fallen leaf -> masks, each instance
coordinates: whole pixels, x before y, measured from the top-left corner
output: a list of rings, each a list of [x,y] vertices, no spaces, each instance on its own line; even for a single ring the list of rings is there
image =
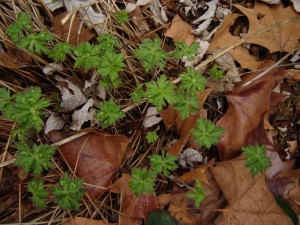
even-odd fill
[[[198,163],[203,162],[203,158],[202,154],[198,151],[192,148],[188,148],[183,151],[184,152],[180,155],[179,160],[179,164],[184,168],[190,167],[194,167],[196,163]]]
[[[146,128],[152,127],[153,126],[159,123],[162,119],[162,118],[158,116],[159,114],[159,113],[155,107],[149,107],[147,110],[145,118],[143,122],[143,126]]]
[[[85,184],[84,186],[87,192],[92,199],[97,199],[102,193],[106,191],[112,180],[121,167],[124,160],[128,158],[131,155],[132,151],[129,145],[129,141],[127,137],[123,135],[115,135],[103,134],[93,129],[81,130],[88,133],[80,137],[58,147],[65,160],[71,168],[78,176],[84,180]],[[54,143],[62,139],[63,135],[62,133],[52,131],[49,134],[50,138]]]
[[[54,10],[64,7],[64,4],[62,0],[58,0],[57,2],[53,3],[53,0],[42,0],[45,5],[46,5],[49,10],[53,12]]]
[[[264,117],[268,115],[269,111],[271,94],[272,90],[283,77],[284,77],[285,73],[282,69],[274,68],[266,74],[258,79],[256,79],[259,73],[257,72],[246,75],[242,79],[242,83],[232,92],[226,95],[229,104],[229,108],[222,118],[218,121],[216,125],[225,128],[225,132],[219,143],[217,145],[218,150],[221,160],[227,160],[239,155],[241,146],[256,144],[270,144],[267,138],[263,128]],[[267,61],[259,68],[261,69],[270,67],[273,63],[272,61]],[[251,82],[248,86],[244,86],[244,84]]]
[[[89,6],[84,8],[80,7],[79,12],[80,12],[82,21],[90,28],[92,28],[96,31],[98,35],[101,35],[103,33],[103,29],[105,25],[106,24],[104,24],[107,18],[100,10],[98,7],[96,12],[95,10],[90,4]]]
[[[218,219],[218,224],[226,225],[243,224],[247,221],[247,225],[270,224],[278,224],[293,225],[289,218],[276,203],[275,199],[267,186],[264,173],[256,176],[252,177],[248,168],[245,167],[245,156],[241,154],[241,156],[233,160],[218,163],[215,167],[210,168],[219,186],[223,192],[228,202],[227,207],[222,212],[222,216]]]
[[[24,66],[16,57],[12,55],[5,52],[0,52],[0,66],[13,69],[17,69],[23,66]]]
[[[140,225],[142,218],[145,222],[148,213],[154,210],[158,209],[158,205],[157,200],[155,193],[151,194],[143,194],[137,198],[129,187],[129,183],[131,178],[131,174],[125,174],[123,173],[121,178],[114,182],[114,189],[111,189],[112,192],[119,193],[121,194],[121,211],[118,225]]]
[[[90,125],[91,127],[98,123],[97,122],[94,116],[96,112],[96,109],[94,108],[93,107],[95,103],[96,102],[92,99],[89,99],[86,103],[81,109],[74,111],[73,115],[72,116],[72,122],[70,126],[71,129],[77,131],[79,131],[84,123],[90,121]]]
[[[51,114],[49,118],[47,119],[45,127],[45,134],[47,134],[51,131],[54,130],[58,130],[62,129],[65,123],[65,122],[64,118],[57,114],[53,114],[55,113]]]
[[[192,33],[192,26],[187,23],[181,19],[181,18],[177,13],[176,15],[172,21],[171,26],[165,33],[164,35],[171,38],[175,41],[185,41],[187,45],[189,45],[195,41],[195,37]]]
[[[125,9],[129,14],[129,15],[133,22],[136,26],[139,32],[143,33],[142,34],[147,32],[151,30],[150,29],[148,25],[144,19],[140,7],[136,7],[136,5],[131,3],[130,3],[126,5],[126,9]]]
[[[246,43],[255,44],[263,46],[267,48],[272,53],[278,51],[284,51],[289,52],[294,51],[297,46],[299,46],[300,28],[300,20],[299,15],[295,12],[291,6],[287,7],[284,7],[283,4],[279,4],[272,6],[272,7],[264,3],[256,2],[253,9],[246,8],[237,4],[233,5],[240,10],[244,15],[246,15],[249,21],[249,26],[248,35],[252,35],[273,25],[278,24],[283,21],[295,18],[294,22],[292,19],[289,23],[283,24],[273,29],[268,32],[265,32],[258,36],[252,38],[246,41]]]
[[[300,2],[296,0],[291,0],[291,1],[293,4],[294,9],[298,12],[300,12]]]
[[[110,223],[99,220],[94,220],[82,217],[74,217],[76,218],[71,218],[65,219],[63,223],[61,224],[66,225],[117,225],[117,223]]]
[[[290,79],[294,80],[295,81],[300,82],[300,70],[296,69],[288,69],[287,72],[288,73],[287,78]]]
[[[60,62],[59,64],[57,63],[50,63],[45,67],[43,69],[43,73],[47,75],[51,75],[56,71],[63,71],[63,66]]]
[[[80,88],[73,84],[73,83],[66,79],[64,79],[58,76],[56,76],[55,79],[59,82],[57,86],[60,90],[62,95],[61,110],[63,112],[68,112],[72,111],[79,106],[83,104],[87,101],[86,97],[84,96]],[[64,84],[67,83],[67,85]]]
[[[154,0],[149,6],[150,10],[152,13],[152,17],[154,20],[156,22],[160,24],[165,25],[168,20],[168,18],[164,9],[161,4],[158,0]]]
[[[77,45],[84,42],[89,41],[94,35],[92,32],[82,26],[82,22],[78,18],[74,17],[74,20],[70,21],[69,19],[66,23],[62,24],[62,20],[66,17],[67,13],[67,12],[58,15],[54,17],[52,26],[51,28],[54,34],[59,38],[65,41],[69,40],[68,41],[69,43],[73,45]]]

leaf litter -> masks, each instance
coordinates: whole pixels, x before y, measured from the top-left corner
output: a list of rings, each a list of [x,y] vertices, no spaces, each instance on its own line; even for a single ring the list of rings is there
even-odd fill
[[[106,92],[98,83],[98,74],[94,71],[84,72],[79,70],[71,75],[65,73],[71,67],[46,71],[46,75],[53,73],[56,80],[46,77],[56,84],[61,93],[61,105],[58,112],[51,112],[44,128],[45,140],[58,145],[59,154],[54,160],[57,167],[44,177],[48,186],[55,185],[56,174],[67,171],[83,179],[87,192],[81,212],[58,213],[54,216],[64,224],[141,224],[146,221],[148,213],[162,208],[182,224],[246,224],[293,224],[277,203],[274,196],[284,199],[289,203],[295,213],[299,214],[299,170],[293,170],[299,142],[286,121],[297,127],[299,122],[299,106],[292,102],[299,80],[297,65],[292,69],[286,70],[277,66],[263,76],[259,75],[262,69],[273,67],[274,62],[269,61],[262,63],[265,58],[280,59],[270,53],[287,52],[292,53],[299,45],[299,16],[293,8],[297,9],[297,1],[291,1],[292,5],[285,7],[281,4],[271,6],[257,1],[253,7],[247,7],[243,4],[234,4],[232,14],[225,2],[213,1],[203,4],[197,1],[184,1],[168,3],[164,1],[139,1],[135,4],[125,2],[108,7],[96,1],[60,1],[55,2],[43,0],[44,3],[52,13],[47,22],[52,24],[52,31],[62,40],[67,40],[75,46],[88,40],[93,41],[94,35],[100,35],[102,31],[112,32],[122,43],[129,55],[137,41],[143,37],[164,37],[164,47],[172,49],[171,42],[184,40],[188,45],[197,40],[199,44],[198,54],[194,62],[185,61],[185,66],[194,66],[207,60],[211,54],[223,54],[213,62],[227,74],[220,80],[209,83],[211,88],[199,95],[199,112],[183,121],[179,118],[179,113],[171,106],[159,112],[155,111],[161,117],[146,115],[145,120],[136,119],[156,108],[147,104],[135,105],[127,112],[129,98],[122,92],[132,86],[132,80],[138,83],[149,76],[141,73],[137,62],[128,56],[132,68],[124,70],[121,77],[135,77],[126,83],[128,87]],[[163,148],[168,152],[185,159],[180,168],[169,177],[158,177],[155,193],[136,197],[129,187],[130,173],[133,166],[149,167],[148,154],[156,152]],[[128,115],[118,126],[102,131],[82,128],[97,126],[94,117],[97,101],[112,98],[122,103],[122,108]],[[223,137],[217,145],[210,149],[205,149],[195,142],[190,132],[198,118],[209,118],[226,129]],[[245,156],[241,155],[240,147],[254,143],[265,144],[267,148],[267,156],[271,159],[272,165],[266,172],[252,178],[249,171],[245,166]],[[18,220],[19,212],[12,207],[13,201],[21,201],[20,212],[29,215],[33,208],[29,200],[10,197],[4,201],[12,216],[6,218],[0,217],[1,222]],[[158,141],[152,146],[145,144],[143,135],[144,131],[162,120],[164,124]],[[199,208],[195,207],[195,202],[186,196],[194,186],[196,177],[202,184],[205,191],[205,199]],[[291,143],[291,160],[283,161],[283,151],[277,141],[279,132],[289,134],[292,138],[286,136],[282,138],[285,143]],[[129,21],[124,24],[116,24],[113,13],[124,8],[129,12]],[[5,63],[6,68],[17,70],[25,64],[8,51],[2,54],[2,59],[8,54],[13,60],[9,63]],[[182,70],[182,65],[169,61],[164,71],[172,79],[176,79],[174,71]],[[25,75],[20,78],[1,82],[12,89],[23,83]],[[232,32],[243,16],[249,20],[249,29],[238,29]],[[293,107],[288,111],[273,111],[278,105],[282,106],[289,103]],[[268,57],[258,56],[252,53],[257,45],[260,51],[267,52]],[[245,44],[237,46],[229,52],[222,53],[223,49],[239,42]],[[36,61],[44,65],[51,65],[39,56],[34,55]],[[26,188],[14,184],[15,191],[24,192]],[[186,9],[185,13],[172,11],[176,7]],[[206,68],[200,68],[205,76],[209,76]],[[295,111],[294,120],[286,119]],[[300,61],[295,57],[291,63],[296,64]],[[175,139],[179,139],[172,146],[167,146]],[[228,100],[224,105],[220,103],[222,98]],[[27,74],[31,81],[38,78]],[[45,90],[50,92],[51,87],[44,85]],[[258,32],[273,27],[269,32]],[[276,87],[280,91],[277,94],[272,90]],[[212,102],[217,102],[217,107],[212,106]],[[2,164],[9,158],[3,157]],[[127,71],[136,71],[134,75]],[[16,4],[16,9],[23,6]],[[242,71],[249,74],[243,76]],[[122,122],[130,122],[130,126]]]

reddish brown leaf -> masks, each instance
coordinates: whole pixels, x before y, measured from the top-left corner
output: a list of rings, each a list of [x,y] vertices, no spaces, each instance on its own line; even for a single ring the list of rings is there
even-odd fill
[[[101,133],[95,130],[89,129],[87,134],[60,146],[59,149],[64,158],[70,166],[80,178],[84,179],[85,183],[90,184],[85,186],[91,198],[96,199],[103,193],[121,167],[122,163],[131,153],[131,149],[129,146],[129,141],[127,137],[123,135],[110,135]],[[50,132],[52,135],[52,140],[54,140],[53,133],[55,132]]]
[[[148,213],[158,208],[157,198],[155,194],[144,194],[138,197],[136,197],[129,187],[129,183],[132,175],[126,174],[122,174],[123,176],[114,183],[115,187],[110,191],[121,194],[121,212],[118,225],[140,225],[142,218],[145,222]]]
[[[233,160],[227,161],[218,164],[214,167],[211,170],[216,180],[224,194],[228,202],[228,206],[223,212],[218,224],[230,225],[243,224],[251,225],[279,224],[292,225],[291,221],[288,217],[276,203],[275,199],[267,186],[265,180],[265,174],[261,174],[254,177],[251,176],[249,169],[244,166],[245,164],[244,155],[243,155]]]
[[[54,34],[58,36],[61,39],[65,41],[68,40],[69,43],[73,45],[77,45],[83,42],[85,42],[91,39],[94,35],[92,32],[82,26],[82,21],[75,17],[74,18],[73,22],[71,17],[65,24],[62,24],[62,20],[64,19],[67,14],[67,12],[65,12],[54,17],[52,26],[51,28]],[[68,38],[69,35],[69,40]]]
[[[110,223],[99,220],[94,220],[82,217],[76,217],[73,219],[74,218],[67,219],[61,224],[66,225],[117,225],[117,223]]]
[[[247,76],[243,77],[242,82],[236,89],[236,90],[226,96],[229,103],[229,108],[223,117],[217,122],[217,126],[225,128],[225,133],[217,146],[221,159],[224,160],[230,159],[238,155],[242,146],[254,144],[270,144],[263,129],[264,117],[268,115],[269,111],[271,94],[272,90],[283,77],[285,74],[283,70],[275,68],[260,78],[255,80],[252,80],[257,77],[259,73],[252,73]],[[265,61],[259,69],[268,68],[274,63],[271,61]],[[243,85],[250,81],[252,81],[249,85],[245,86]]]

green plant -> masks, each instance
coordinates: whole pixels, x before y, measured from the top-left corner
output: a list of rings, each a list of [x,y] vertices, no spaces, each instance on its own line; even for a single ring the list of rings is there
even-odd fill
[[[117,104],[116,105],[112,99],[111,99],[108,101],[99,103],[99,110],[96,115],[96,119],[99,121],[102,128],[106,128],[114,124],[117,120],[122,118],[125,114],[124,113]]]
[[[125,22],[128,22],[129,20],[129,13],[125,10],[121,10],[116,13],[117,21],[120,25],[121,24]]]
[[[146,168],[133,168],[132,171],[132,177],[129,183],[129,186],[136,196],[139,196],[143,194],[144,193],[153,193],[155,190],[154,184],[155,185],[156,174],[155,172],[151,170],[147,170]]]
[[[192,114],[196,114],[199,110],[199,105],[198,96],[180,88],[177,91],[177,100],[173,105],[176,110],[180,113],[179,115],[182,120],[186,119],[187,118]]]
[[[46,206],[46,204],[47,198],[49,194],[47,190],[45,190],[44,183],[44,181],[36,179],[33,179],[29,182],[28,187],[28,191],[32,193],[33,197],[33,202],[35,206],[35,207],[40,208],[45,208]]]
[[[87,42],[83,42],[77,46],[72,48],[72,50],[75,56],[76,56],[76,60],[74,64],[74,67],[81,67],[86,71],[92,68],[97,68],[99,65],[101,59],[99,53],[100,55],[100,50],[98,45],[96,46]]]
[[[194,137],[196,142],[202,146],[209,148],[214,144],[215,144],[219,141],[222,136],[224,132],[224,129],[220,127],[215,126],[210,120],[201,118],[197,120],[195,128],[192,129],[192,133]]]
[[[173,57],[179,59],[180,59],[184,56],[186,56],[191,62],[194,59],[195,55],[199,54],[198,53],[199,44],[195,42],[194,42],[188,46],[185,41],[180,41],[182,42],[176,42],[174,43],[176,47],[176,48],[172,54]]]
[[[196,94],[198,90],[199,91],[202,92],[205,90],[205,86],[207,82],[206,78],[202,76],[201,75],[200,73],[193,68],[191,67],[187,67],[187,71],[183,73],[182,72],[179,76],[181,79],[180,89],[181,88],[185,90],[186,90],[192,94]]]
[[[152,168],[152,169],[156,174],[158,173],[162,173],[163,175],[168,177],[170,175],[170,171],[173,171],[178,168],[178,165],[176,163],[177,157],[168,153],[162,153],[162,155],[154,154],[150,156],[149,157]]]
[[[56,44],[53,49],[48,55],[51,58],[56,62],[62,61],[65,60],[66,56],[71,52],[71,45],[69,43],[65,42],[60,42]]]
[[[147,133],[145,137],[147,141],[149,144],[152,143],[156,142],[157,141],[159,137],[155,131],[151,131],[147,132]]]
[[[10,38],[14,43],[16,43],[24,37],[24,30],[32,31],[31,19],[31,15],[27,13],[21,12],[20,12],[16,21],[7,27],[6,31],[5,32]]]
[[[21,167],[27,172],[33,171],[34,174],[38,176],[44,171],[42,170],[47,170],[53,167],[54,166],[51,160],[55,152],[56,148],[55,146],[41,145],[37,145],[35,144],[31,147],[28,145],[24,143],[16,143],[16,148],[18,149],[17,154],[17,158],[15,162],[17,166]]]
[[[9,90],[5,88],[0,88],[0,110],[5,118],[16,122],[19,129],[17,133],[19,135],[19,139],[22,140],[25,134],[28,129],[33,128],[37,130],[38,132],[41,131],[43,124],[42,116],[46,114],[45,108],[49,106],[49,100],[42,98],[41,89],[37,87],[31,87],[22,93],[18,93],[11,95]]]
[[[85,191],[82,187],[83,183],[83,180],[79,179],[74,179],[70,177],[69,176],[69,175],[65,173],[61,178],[59,184],[59,186],[54,187],[52,190],[53,193],[55,198],[54,197],[54,202],[59,204],[60,207],[65,210],[78,209],[79,207],[79,202],[83,195],[84,195]]]
[[[124,61],[124,57],[123,54],[118,54],[113,51],[105,51],[105,52],[102,57],[101,55],[101,60],[98,67],[98,71],[97,72],[103,76],[107,76],[118,77],[118,74],[122,69],[125,65],[123,61]]]
[[[29,34],[29,35],[21,39],[20,40],[17,45],[20,48],[24,48],[28,47],[28,50],[33,53],[34,52],[39,53],[37,54],[44,53],[46,54],[50,52],[50,49],[47,43],[47,41],[50,41],[54,39],[53,35],[50,33],[46,31],[41,31],[43,32]]]
[[[160,39],[156,38],[154,40],[146,39],[143,40],[141,46],[140,44],[139,48],[134,51],[134,55],[139,58],[143,61],[143,65],[146,71],[147,72],[155,68],[162,70],[164,66],[166,61],[169,57],[167,53],[162,50],[161,44],[162,44]]]
[[[105,33],[98,37],[97,40],[100,44],[99,46],[100,46],[101,51],[109,51],[113,50],[114,52],[114,48],[119,46],[119,43],[117,39],[113,34],[109,33]]]
[[[217,80],[223,77],[224,73],[224,71],[220,69],[219,70],[216,64],[210,69],[210,72],[214,80]]]
[[[145,84],[140,83],[140,85],[139,83],[131,94],[130,94],[134,103],[136,104],[140,104],[142,100],[145,95],[145,93],[143,89],[144,85]]]
[[[164,75],[163,75],[158,78],[156,82],[150,82],[146,83],[147,90],[145,93],[146,97],[148,98],[148,102],[153,104],[158,108],[156,109],[161,110],[165,105],[166,107],[166,102],[170,104],[171,104],[175,103],[176,99],[175,90],[174,92],[175,85],[168,81],[166,76]]]
[[[195,206],[198,208],[203,201],[205,197],[205,192],[199,180],[197,179],[195,179],[195,185],[191,192],[190,191],[187,195],[187,197],[195,201]]]
[[[248,146],[242,147],[242,151],[246,156],[247,157],[246,159],[245,166],[250,169],[250,172],[252,176],[254,176],[262,172],[271,166],[271,162],[270,158],[266,156],[265,151],[265,146],[263,145],[256,145],[252,146]]]

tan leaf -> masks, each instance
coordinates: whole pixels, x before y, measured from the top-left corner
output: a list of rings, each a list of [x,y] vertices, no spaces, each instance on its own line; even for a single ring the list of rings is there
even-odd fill
[[[159,123],[162,119],[162,118],[158,116],[159,114],[156,108],[154,107],[149,107],[146,113],[145,120],[144,118],[143,125],[146,129],[147,128],[151,127]]]
[[[61,223],[64,225],[117,225],[117,223],[110,223],[99,220],[94,220],[82,217],[77,217],[73,218],[65,219],[65,222]]]
[[[82,24],[81,20],[80,20],[75,17],[74,16],[74,20],[70,19],[64,24],[62,24],[62,20],[64,19],[67,14],[67,12],[58,15],[54,17],[52,26],[51,28],[54,34],[58,36],[61,39],[68,42],[73,45],[77,45],[83,42],[85,42],[91,39],[94,35],[92,32],[82,26]]]
[[[82,130],[87,132],[87,134],[60,146],[59,149],[64,158],[75,173],[86,182],[85,188],[92,199],[97,199],[106,189],[111,182],[115,175],[119,170],[124,160],[131,155],[132,151],[129,145],[129,141],[127,137],[123,135],[114,135],[104,134],[92,129]],[[63,133],[53,132],[49,133],[51,141],[56,142],[62,139]]]
[[[59,115],[55,114],[51,114],[49,118],[47,119],[45,127],[45,134],[47,134],[51,131],[54,130],[58,130],[62,129],[65,123],[65,122],[64,118]]]
[[[292,221],[288,217],[277,204],[274,197],[267,187],[265,180],[265,175],[263,174],[252,177],[248,168],[245,167],[244,154],[242,156],[233,160],[222,162],[211,168],[211,170],[216,180],[223,192],[228,202],[227,208],[223,212],[218,224],[231,225],[241,224],[254,225],[279,224],[292,225]]]
[[[221,159],[224,160],[230,159],[238,155],[242,146],[258,143],[259,144],[270,144],[267,138],[263,128],[264,117],[269,113],[270,102],[272,89],[276,86],[279,81],[284,77],[285,73],[280,69],[274,68],[266,74],[258,79],[255,79],[259,73],[252,73],[242,78],[242,82],[236,89],[236,90],[226,95],[229,104],[229,108],[222,118],[217,122],[217,126],[225,128],[225,132],[217,146]],[[268,68],[274,63],[271,61],[265,61],[260,68]],[[246,86],[242,85],[250,81],[253,82]]]
[[[171,38],[175,41],[185,41],[187,45],[189,45],[195,41],[195,37],[193,33],[192,35],[192,26],[187,23],[181,19],[179,15],[178,14],[173,18],[172,22],[171,27],[166,31],[164,35]]]

